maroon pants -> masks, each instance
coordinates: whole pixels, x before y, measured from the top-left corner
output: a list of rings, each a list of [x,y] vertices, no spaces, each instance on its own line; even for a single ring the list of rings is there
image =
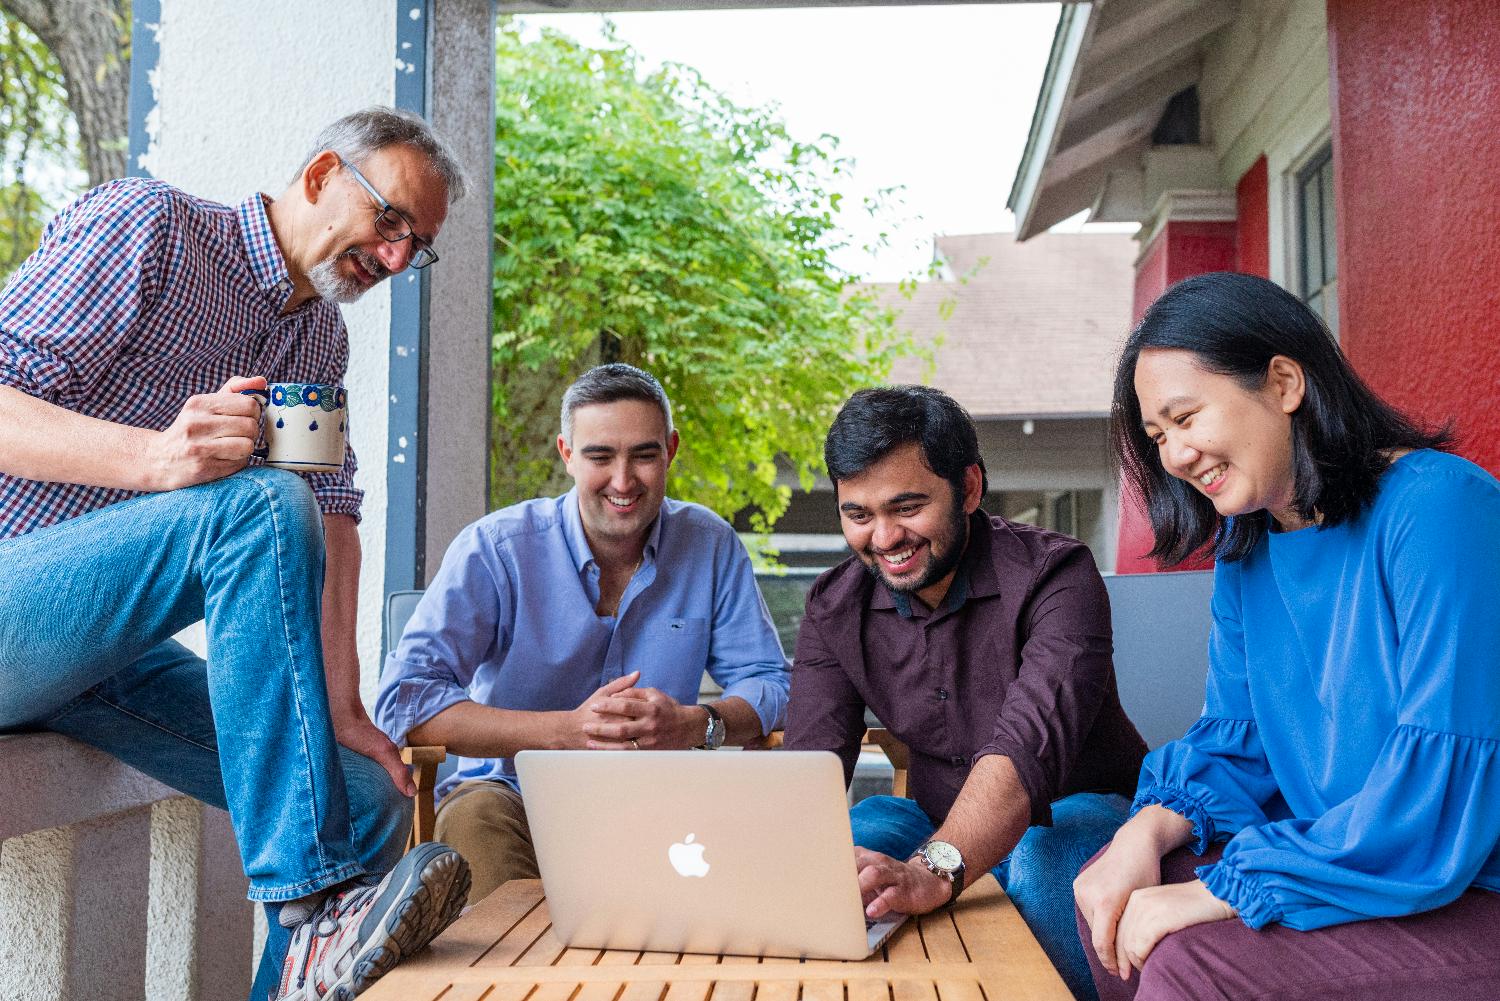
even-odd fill
[[[1445,907],[1409,917],[1361,921],[1303,933],[1275,925],[1254,932],[1237,919],[1193,926],[1165,937],[1129,981],[1122,981],[1102,968],[1092,948],[1090,931],[1080,912],[1077,925],[1102,1001],[1165,1001],[1169,999],[1253,1001],[1468,1001],[1472,999],[1500,999],[1500,894],[1472,889]],[[1193,880],[1195,867],[1219,858],[1220,845],[1201,858],[1182,848],[1163,859],[1163,883]]]

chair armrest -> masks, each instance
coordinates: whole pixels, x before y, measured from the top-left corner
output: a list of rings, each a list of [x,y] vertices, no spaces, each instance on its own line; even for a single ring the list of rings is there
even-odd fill
[[[893,782],[892,795],[901,798],[907,797],[907,776],[909,765],[909,750],[906,745],[892,734],[889,730],[882,728],[871,728],[866,731],[864,743],[877,745],[883,751],[893,768]]]
[[[865,733],[863,743],[878,746],[886,756],[893,768],[893,782],[892,795],[903,798],[907,796],[907,776],[909,765],[909,748],[885,728],[870,728]],[[769,734],[757,749],[771,750],[781,748],[784,741],[784,732],[779,729]]]
[[[408,848],[434,840],[435,812],[434,789],[437,766],[448,757],[444,746],[416,746],[400,748],[401,759],[412,768],[412,776],[417,788],[412,829],[408,842]]]

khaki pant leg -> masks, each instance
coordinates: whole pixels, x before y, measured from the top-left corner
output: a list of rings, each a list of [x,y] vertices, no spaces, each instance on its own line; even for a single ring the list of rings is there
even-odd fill
[[[435,827],[436,839],[451,846],[463,856],[470,866],[472,881],[469,903],[477,903],[507,880],[540,878],[524,807],[519,793],[503,782],[490,780],[470,780],[462,783],[445,796],[437,808]]]

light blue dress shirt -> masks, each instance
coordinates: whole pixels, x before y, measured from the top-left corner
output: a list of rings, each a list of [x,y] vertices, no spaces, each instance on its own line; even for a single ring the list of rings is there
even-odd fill
[[[575,489],[562,496],[527,501],[492,513],[464,529],[449,547],[439,571],[386,662],[376,708],[376,722],[400,746],[409,730],[463,700],[516,711],[573,710],[601,686],[634,670],[642,671],[640,686],[657,688],[683,704],[696,704],[705,668],[727,695],[741,697],[755,709],[767,734],[783,721],[790,685],[786,659],[753,573],[747,552],[727,521],[698,505],[666,499],[649,533],[641,565],[627,585],[615,617],[596,616],[600,572],[583,531]],[[483,777],[517,784],[511,759],[460,758],[457,770],[438,790],[440,796],[461,781]]]
[[[1500,892],[1500,530],[1500,485],[1486,471],[1456,456],[1421,449],[1399,459],[1382,475],[1372,507],[1345,525],[1269,534],[1244,560],[1216,566],[1207,702],[1203,718],[1184,736],[1147,756],[1135,805],[1161,803],[1193,821],[1196,850],[1228,837],[1221,862],[1197,870],[1212,893],[1236,907],[1251,928],[1276,922],[1304,931],[1366,918],[1399,916],[1441,907],[1472,886]]]

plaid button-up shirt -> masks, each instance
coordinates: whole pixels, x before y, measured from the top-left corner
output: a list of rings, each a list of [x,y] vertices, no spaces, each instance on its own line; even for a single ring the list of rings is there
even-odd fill
[[[347,332],[336,304],[317,299],[284,316],[280,311],[293,292],[287,268],[273,236],[263,198],[257,193],[234,208],[196,198],[159,181],[131,178],[110,182],[89,192],[62,211],[47,227],[39,249],[22,265],[0,295],[0,383],[79,414],[156,431],[169,427],[190,395],[217,391],[231,377],[263,375],[272,381],[342,384],[348,360]],[[22,535],[137,495],[131,491],[24,479],[0,473],[0,539]],[[306,476],[324,512],[358,515],[363,492],[354,487],[355,459],[351,448],[341,471]]]

